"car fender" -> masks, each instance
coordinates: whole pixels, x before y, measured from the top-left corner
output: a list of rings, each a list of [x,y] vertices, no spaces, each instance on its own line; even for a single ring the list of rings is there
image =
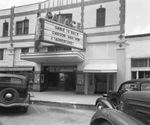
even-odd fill
[[[105,108],[101,110],[96,112],[93,116],[91,120],[90,125],[99,125],[104,123],[105,122],[109,123],[109,125],[146,125],[140,121],[139,120],[134,118],[134,117],[128,115],[121,111],[115,109]]]
[[[106,99],[108,98],[98,98],[96,101],[95,105],[96,107],[98,103],[102,103],[101,104],[103,108],[108,108],[115,109],[115,107],[111,102]]]

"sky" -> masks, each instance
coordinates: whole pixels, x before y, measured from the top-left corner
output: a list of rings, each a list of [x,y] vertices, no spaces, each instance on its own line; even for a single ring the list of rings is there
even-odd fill
[[[141,34],[150,33],[150,0],[126,0],[126,9],[125,26],[125,35],[130,35]],[[44,1],[46,0],[0,0],[0,9],[4,9],[11,8],[13,6],[18,6],[30,4]]]

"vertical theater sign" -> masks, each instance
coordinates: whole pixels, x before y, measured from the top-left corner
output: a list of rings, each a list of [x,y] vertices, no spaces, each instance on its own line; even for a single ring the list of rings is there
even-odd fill
[[[69,20],[67,17],[62,23],[61,15],[52,15],[52,13],[51,12],[47,12],[47,14],[46,18],[40,17],[37,18],[36,32],[35,39],[36,49],[41,42],[47,43],[54,44],[71,47],[72,48],[80,49],[81,50],[85,50],[85,34],[81,31],[81,27],[80,23],[78,23],[74,21],[69,21]]]

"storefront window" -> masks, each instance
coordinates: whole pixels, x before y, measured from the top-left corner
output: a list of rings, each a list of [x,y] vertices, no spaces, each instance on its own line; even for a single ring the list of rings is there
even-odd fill
[[[150,78],[150,71],[135,71],[137,72],[132,72],[132,79],[146,78]]]
[[[132,79],[136,79],[136,72],[132,72]]]
[[[134,79],[145,78],[150,77],[150,71],[147,70],[150,68],[150,59],[148,58],[143,58],[145,59],[141,58],[136,58],[138,59],[131,59],[131,64],[132,70],[135,70],[131,72],[133,73],[132,74],[131,78]],[[147,67],[146,71],[145,72],[145,67]],[[138,69],[136,72],[137,67]]]
[[[106,93],[107,91],[107,73],[97,73],[93,74],[95,75],[95,93],[102,94],[102,93]]]

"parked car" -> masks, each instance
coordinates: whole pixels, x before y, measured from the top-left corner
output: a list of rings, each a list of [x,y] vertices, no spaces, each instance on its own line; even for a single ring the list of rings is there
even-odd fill
[[[127,81],[122,83],[119,88],[118,91],[109,91],[108,94],[104,94],[103,97],[98,98],[95,103],[95,105],[97,109],[98,110],[102,108],[103,108],[102,105],[103,101],[101,100],[105,100],[109,101],[112,106],[113,107],[118,106],[120,102],[120,98],[123,93],[129,91],[150,91],[150,78],[143,78],[141,79],[136,79]]]
[[[22,112],[26,113],[28,110],[29,105],[30,101],[30,94],[28,92],[28,78],[24,76],[20,75],[8,74],[0,74],[0,107],[6,107],[4,108],[14,107],[18,107],[20,108]]]
[[[129,91],[122,94],[121,98],[120,109],[118,110],[115,108],[109,107],[109,104],[107,108],[104,108],[96,112],[93,116],[91,120],[90,125],[150,125],[150,91]]]

